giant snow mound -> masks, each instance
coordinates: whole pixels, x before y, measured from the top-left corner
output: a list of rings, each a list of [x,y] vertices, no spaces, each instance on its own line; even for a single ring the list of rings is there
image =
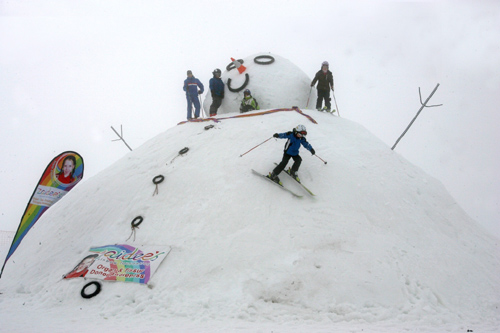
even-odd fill
[[[247,68],[241,73],[239,72],[234,64],[230,63],[223,70],[221,78],[225,85],[225,97],[218,111],[218,115],[229,113],[239,112],[240,104],[243,98],[243,93],[245,89],[249,89],[254,97],[258,102],[261,109],[279,108],[297,106],[305,109],[309,98],[309,106],[314,105],[316,100],[316,90],[310,88],[311,79],[299,68],[289,60],[277,55],[269,53],[258,53],[239,60],[243,60],[242,65]],[[212,101],[211,93],[207,93],[203,106],[208,113]],[[209,91],[209,85],[205,88]]]
[[[226,119],[214,124],[214,128],[205,131],[206,123],[189,123],[177,126],[157,136],[94,177],[85,180],[47,212],[28,234],[7,265],[0,283],[0,311],[4,319],[19,311],[55,317],[59,327],[70,327],[71,319],[84,313],[87,318],[115,318],[123,324],[143,324],[158,328],[178,320],[197,322],[204,328],[211,321],[237,320],[241,323],[297,322],[307,325],[333,325],[346,322],[401,323],[408,325],[440,325],[465,322],[498,324],[500,279],[499,247],[496,239],[489,236],[458,206],[439,182],[409,163],[362,127],[350,121],[315,111],[303,110],[316,120],[316,125],[296,111],[280,112],[241,119]],[[85,282],[80,278],[61,281],[61,276],[71,270],[90,247],[125,242],[131,233],[130,221],[140,214],[145,218],[135,236],[126,242],[132,245],[169,245],[172,250],[147,286],[131,283],[105,282],[101,294],[90,300],[82,300],[79,293]],[[272,139],[244,156],[239,155],[277,133],[287,131],[301,123],[307,126],[309,141],[326,164],[302,148],[303,161],[298,175],[317,196],[298,199],[253,175],[250,168],[268,173],[281,158],[284,141]],[[166,177],[155,197],[152,179],[160,174]],[[300,193],[300,188],[283,174],[284,184]],[[4,327],[26,328],[29,323],[19,322]],[[184,146],[190,148],[188,153],[173,159]],[[101,320],[100,325],[114,327]]]

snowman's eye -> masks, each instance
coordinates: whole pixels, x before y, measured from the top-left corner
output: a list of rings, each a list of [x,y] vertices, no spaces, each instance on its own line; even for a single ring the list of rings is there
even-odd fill
[[[254,58],[254,62],[261,65],[267,65],[272,64],[275,60],[275,58],[269,55],[261,55]],[[266,61],[261,61],[261,59],[266,59]]]
[[[274,56],[266,55],[255,56],[254,61],[255,63],[261,65],[267,65],[272,64],[275,60]],[[226,70],[229,71],[236,68],[235,64],[234,62],[230,62],[226,67]],[[243,64],[245,60],[241,59],[236,60],[241,64]]]
[[[229,71],[236,68],[236,66],[234,62],[231,62],[226,66],[226,70]],[[244,62],[244,60],[240,59],[238,59],[237,62],[240,62],[238,63],[243,64]]]

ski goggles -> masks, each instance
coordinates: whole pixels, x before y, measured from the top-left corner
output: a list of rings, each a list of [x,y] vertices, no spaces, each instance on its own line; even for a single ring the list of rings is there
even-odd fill
[[[296,133],[299,134],[302,136],[306,136],[307,135],[307,131],[300,131]]]

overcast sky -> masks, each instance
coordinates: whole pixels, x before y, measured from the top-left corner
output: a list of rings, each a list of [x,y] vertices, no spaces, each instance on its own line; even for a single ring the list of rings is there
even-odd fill
[[[123,125],[125,138],[132,149],[185,119],[186,104],[182,84],[188,68],[207,86],[214,67],[224,69],[231,57],[242,58],[261,52],[270,52],[289,59],[312,78],[323,60],[329,60],[335,81],[335,95],[341,117],[360,123],[391,147],[420,108],[418,87],[424,101],[436,85],[441,84],[429,104],[444,104],[440,107],[426,109],[394,150],[441,181],[467,213],[500,238],[500,176],[499,140],[500,70],[500,2],[496,1],[254,1],[248,2],[224,1],[14,1],[0,0],[0,154],[0,230],[16,230],[27,203],[45,167],[54,156],[66,150],[78,151],[85,160],[85,179],[94,175],[126,154],[128,150],[121,142],[112,142],[116,137],[110,127]],[[267,138],[269,133],[256,132],[256,144]]]

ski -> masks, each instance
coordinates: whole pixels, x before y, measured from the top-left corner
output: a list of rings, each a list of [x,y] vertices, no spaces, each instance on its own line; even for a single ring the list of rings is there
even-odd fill
[[[309,193],[310,195],[314,196],[316,195],[312,192],[303,184],[298,180],[291,175],[290,173],[290,169],[286,170],[285,172],[289,177],[293,179]]]
[[[329,114],[335,115],[336,109],[333,109],[329,110],[326,106],[324,107],[323,107],[322,111],[326,112],[327,113],[331,113]]]
[[[258,172],[253,169],[251,169],[253,173],[257,175],[262,177],[273,184],[290,193],[296,197],[297,197],[301,198],[302,196],[285,187],[284,186],[277,183],[271,180],[269,177]]]
[[[336,113],[336,109],[333,109],[329,110],[326,106],[320,109],[317,109],[317,111],[321,112],[325,112],[333,115],[337,115],[334,113]]]
[[[289,167],[286,171],[285,169],[285,173],[291,178],[303,187],[310,195],[314,196],[316,195],[312,192],[303,184],[298,180],[291,175],[290,173],[290,169]],[[273,163],[276,165],[277,165],[277,163]]]

